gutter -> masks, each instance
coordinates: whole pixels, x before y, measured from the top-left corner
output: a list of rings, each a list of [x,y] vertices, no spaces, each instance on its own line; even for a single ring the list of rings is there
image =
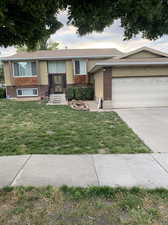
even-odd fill
[[[78,58],[80,59],[85,58],[89,59],[90,58],[105,58],[118,57],[115,55],[88,55],[90,56],[86,55],[88,56],[63,56],[59,57],[55,56],[49,57],[28,57],[12,58],[8,57],[0,58],[0,60],[5,61],[23,60],[48,60],[63,59],[77,59],[75,58],[79,59]]]

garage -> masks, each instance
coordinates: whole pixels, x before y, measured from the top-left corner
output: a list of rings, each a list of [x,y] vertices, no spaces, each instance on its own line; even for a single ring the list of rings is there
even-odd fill
[[[112,107],[117,108],[138,107],[151,107],[168,106],[168,77],[154,76],[156,77],[136,77],[116,78],[112,78]]]
[[[101,63],[97,63],[90,72],[94,74],[95,82],[95,99],[97,100],[103,99],[103,108],[107,109],[114,108],[153,107],[168,107],[168,54],[152,49],[144,47],[115,58],[107,60]]]

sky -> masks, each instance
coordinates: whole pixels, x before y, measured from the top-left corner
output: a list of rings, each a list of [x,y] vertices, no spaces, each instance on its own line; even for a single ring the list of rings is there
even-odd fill
[[[69,48],[69,49],[73,48],[76,49],[81,48],[79,49],[86,48],[116,48],[121,51],[126,52],[145,46],[146,46],[159,50],[164,51],[168,53],[168,36],[163,36],[162,38],[158,39],[155,41],[151,41],[146,39],[142,39],[140,35],[139,35],[132,39],[128,41],[123,41],[123,30],[120,26],[120,21],[118,20],[114,22],[114,24],[109,27],[105,28],[103,32],[101,33],[94,32],[88,35],[87,35],[80,37],[76,32],[77,29],[73,26],[66,26],[67,18],[66,12],[61,12],[58,18],[64,25],[63,27],[50,37],[50,41],[55,41],[59,43],[59,48],[62,49]],[[1,57],[2,56],[6,56],[14,54],[17,50],[13,47],[10,47],[6,48],[0,48]]]

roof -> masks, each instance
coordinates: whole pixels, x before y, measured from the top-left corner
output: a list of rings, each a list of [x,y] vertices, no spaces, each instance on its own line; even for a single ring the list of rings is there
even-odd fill
[[[57,59],[84,58],[106,58],[118,56],[122,55],[123,53],[118,50],[114,48],[105,48],[103,49],[69,49],[51,50],[47,50],[28,52],[22,52],[15,54],[11,56],[2,58],[3,61],[10,60],[24,60],[39,59],[43,60],[44,59]]]
[[[155,54],[159,56],[166,57],[168,57],[168,54],[165,53],[161,51],[157,50],[147,47],[143,47],[139,48],[133,51],[131,51],[128,53],[124,54],[118,57],[121,59],[125,58],[129,56],[133,55],[142,51],[147,51],[151,53]]]
[[[128,53],[126,53],[117,57],[109,59],[104,60],[101,62],[97,63],[93,66],[89,72],[92,73],[94,73],[99,70],[105,67],[120,66],[136,66],[153,65],[151,66],[160,65],[168,65],[168,54],[148,47],[143,47],[138,49],[137,49]],[[140,58],[129,58],[128,56],[132,55],[144,51],[145,51],[158,55],[158,57],[146,58],[148,57]]]
[[[88,72],[93,73],[105,67],[120,66],[146,66],[150,65],[154,66],[159,65],[168,65],[168,58],[164,57],[166,58],[157,57],[159,58],[143,58],[137,59],[130,58],[132,59],[127,58],[123,59],[113,59],[105,60],[99,63],[96,63],[93,68]]]

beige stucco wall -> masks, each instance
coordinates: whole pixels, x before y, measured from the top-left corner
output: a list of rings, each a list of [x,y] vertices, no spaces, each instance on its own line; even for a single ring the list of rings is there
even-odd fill
[[[135,53],[135,54],[125,57],[126,58],[151,58],[162,57],[162,56],[146,51],[142,51],[138,53]]]
[[[132,66],[128,67],[113,67],[112,70],[112,76],[115,77],[121,77],[144,76],[168,76],[168,66],[136,66]]]
[[[40,80],[39,81],[41,85],[48,85],[48,72],[47,65],[47,61],[40,61],[39,64],[39,72]]]
[[[4,70],[5,82],[6,86],[11,86],[12,84],[12,82],[10,74],[10,64],[8,62],[4,62],[3,64],[4,66]]]
[[[98,71],[97,74],[96,72],[94,76],[95,82],[95,95],[96,99],[99,98],[103,98],[103,71],[102,70]]]
[[[67,84],[73,84],[74,83],[73,76],[73,64],[72,60],[68,60],[67,62],[66,60],[66,78]]]

